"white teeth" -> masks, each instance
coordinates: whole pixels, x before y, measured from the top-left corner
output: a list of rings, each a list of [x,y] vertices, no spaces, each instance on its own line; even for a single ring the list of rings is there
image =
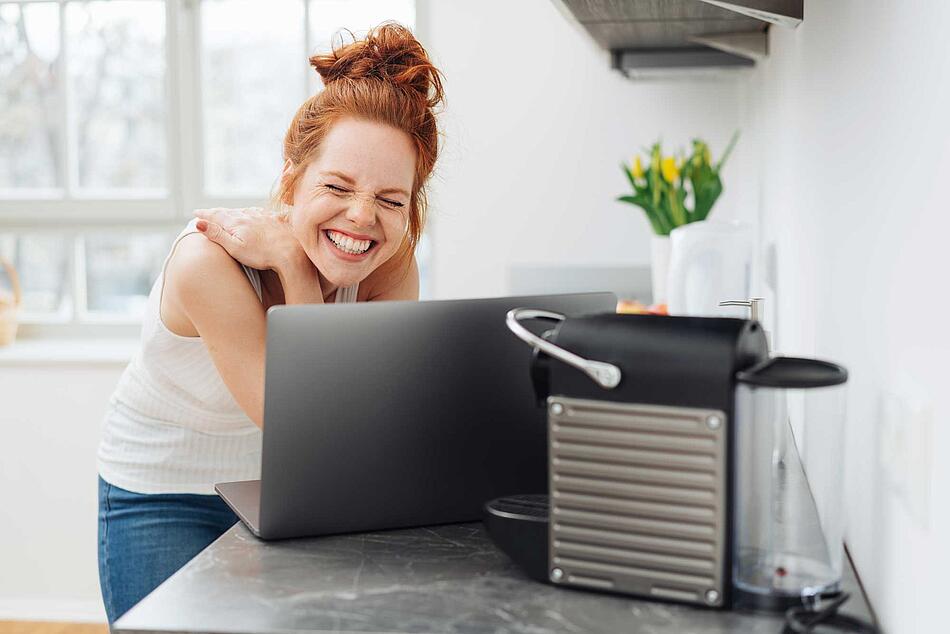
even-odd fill
[[[345,252],[353,254],[361,254],[367,251],[372,244],[372,240],[355,240],[344,234],[331,230],[326,232],[331,241],[338,247]]]

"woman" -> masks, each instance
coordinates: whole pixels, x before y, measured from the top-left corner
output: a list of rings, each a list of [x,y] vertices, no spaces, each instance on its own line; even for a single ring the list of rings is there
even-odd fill
[[[214,482],[259,479],[263,412],[266,309],[277,304],[418,299],[418,274],[413,252],[423,229],[426,181],[433,169],[438,147],[434,109],[442,100],[441,77],[409,30],[390,22],[371,31],[366,38],[309,59],[325,83],[325,89],[305,102],[296,113],[284,140],[285,163],[276,198],[279,212],[204,210],[177,239],[150,294],[143,326],[141,350],[126,369],[110,402],[99,452],[99,553],[100,581],[108,618],[112,622],[238,520],[213,491]]]

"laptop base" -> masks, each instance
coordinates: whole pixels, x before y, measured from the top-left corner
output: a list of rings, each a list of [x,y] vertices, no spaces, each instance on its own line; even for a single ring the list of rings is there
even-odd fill
[[[249,481],[226,482],[215,484],[215,491],[228,505],[255,536],[260,537],[260,502],[261,480],[251,480]]]

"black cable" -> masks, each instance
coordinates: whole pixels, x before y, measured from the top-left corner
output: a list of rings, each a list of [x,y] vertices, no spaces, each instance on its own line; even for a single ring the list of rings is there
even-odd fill
[[[846,593],[841,593],[828,597],[822,596],[818,604],[821,608],[805,606],[794,607],[787,610],[785,614],[786,622],[781,634],[805,634],[813,632],[815,628],[820,626],[845,631],[866,634],[880,634],[876,626],[853,616],[839,614],[838,610],[851,596]],[[830,600],[824,602],[825,597]]]

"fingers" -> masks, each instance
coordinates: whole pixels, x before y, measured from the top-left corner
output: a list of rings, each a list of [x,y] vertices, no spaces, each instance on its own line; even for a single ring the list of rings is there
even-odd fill
[[[203,219],[221,226],[227,230],[230,230],[239,225],[249,216],[257,216],[264,215],[264,210],[260,207],[250,207],[246,208],[219,208],[197,209],[193,211],[193,215],[198,218]]]
[[[193,211],[193,215],[199,219],[203,219],[209,222],[215,223],[220,225],[222,217],[229,211],[224,208],[209,208],[207,209],[197,209]]]
[[[262,207],[249,207],[247,208],[217,208],[197,209],[192,212],[197,219],[196,228],[209,239],[226,249],[232,256],[238,259],[244,254],[247,236],[255,233],[254,229],[259,225],[261,218],[267,218],[271,217]]]
[[[237,236],[232,234],[219,224],[200,218],[196,224],[196,228],[209,239],[218,244],[233,255],[234,249],[243,245],[243,241]]]

